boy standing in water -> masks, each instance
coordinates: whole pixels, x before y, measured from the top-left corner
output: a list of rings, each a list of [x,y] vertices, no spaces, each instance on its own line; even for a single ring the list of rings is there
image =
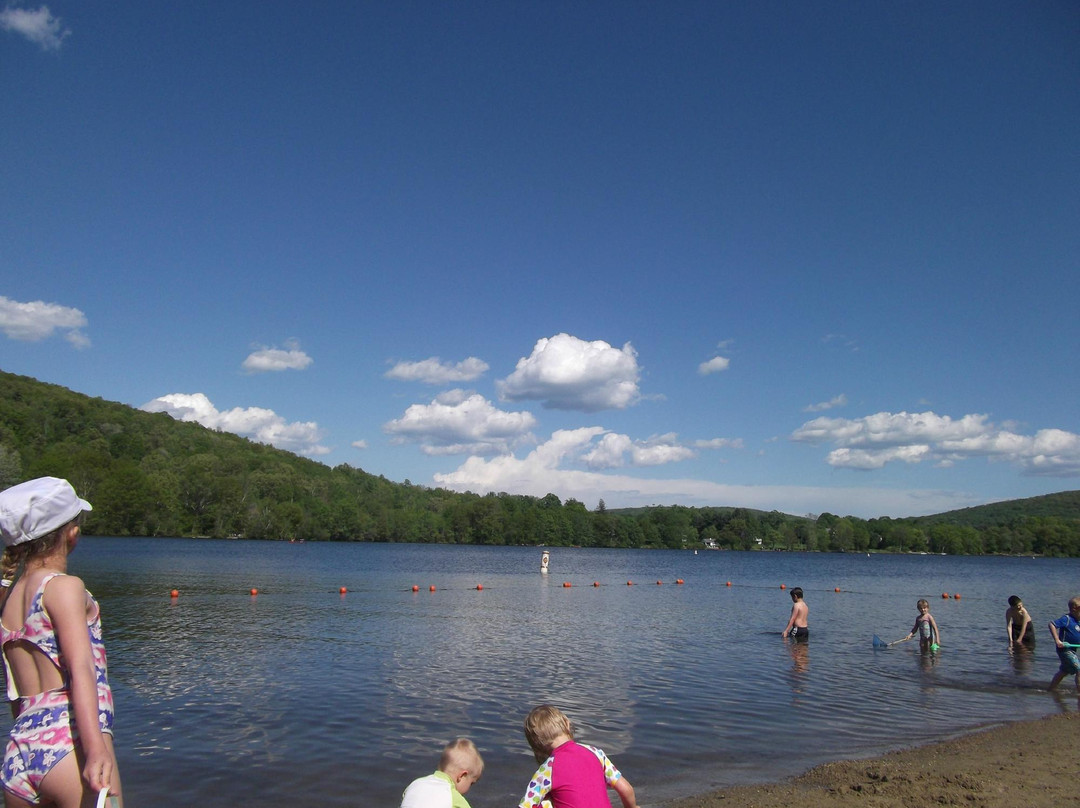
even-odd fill
[[[790,635],[794,640],[808,640],[808,607],[803,598],[803,590],[799,587],[794,587],[790,593],[793,604],[789,621],[782,634],[785,638]]]
[[[1080,597],[1074,597],[1068,603],[1069,613],[1049,623],[1049,629],[1054,641],[1060,662],[1059,670],[1054,676],[1049,686],[1049,690],[1054,690],[1066,675],[1074,675],[1077,690],[1080,694],[1080,661],[1077,656],[1077,646],[1080,646]]]
[[[1035,641],[1035,631],[1031,618],[1019,596],[1012,595],[1008,598],[1009,608],[1005,614],[1007,632],[1010,647],[1024,643],[1032,646]]]
[[[400,808],[471,808],[464,795],[479,779],[483,770],[483,761],[473,742],[466,738],[458,738],[444,748],[437,771],[431,775],[414,780],[404,791]]]

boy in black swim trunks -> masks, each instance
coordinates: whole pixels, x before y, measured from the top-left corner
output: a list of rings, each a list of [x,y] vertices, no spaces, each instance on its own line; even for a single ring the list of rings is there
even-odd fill
[[[808,640],[808,607],[803,598],[803,591],[800,587],[796,587],[791,590],[790,594],[793,604],[789,621],[782,634],[785,638],[789,636],[797,640]]]

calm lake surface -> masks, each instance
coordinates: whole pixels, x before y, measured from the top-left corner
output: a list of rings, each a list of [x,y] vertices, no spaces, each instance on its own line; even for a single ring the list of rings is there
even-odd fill
[[[369,544],[337,544],[86,537],[69,565],[100,600],[117,711],[116,743],[129,806],[256,805],[268,808],[298,804],[397,806],[409,780],[434,770],[441,745],[459,734],[474,738],[487,762],[483,778],[467,796],[474,808],[516,805],[535,766],[520,729],[525,713],[537,703],[554,702],[576,721],[579,739],[603,747],[635,787],[642,805],[655,806],[668,799],[737,783],[778,780],[830,759],[863,756],[941,738],[996,722],[1078,710],[1071,686],[1056,696],[1044,691],[1058,664],[1045,623],[1065,611],[1067,598],[1080,593],[1080,560],[880,555],[552,549],[550,575],[539,574],[541,549]],[[938,654],[922,656],[915,641],[886,650],[873,649],[872,636],[899,639],[911,629],[919,597],[928,598],[944,639]],[[1013,592],[1022,596],[1039,629],[1034,652],[1008,653],[1004,627],[1005,600]],[[803,587],[810,610],[811,641],[801,646],[780,639],[792,602],[780,585]]]

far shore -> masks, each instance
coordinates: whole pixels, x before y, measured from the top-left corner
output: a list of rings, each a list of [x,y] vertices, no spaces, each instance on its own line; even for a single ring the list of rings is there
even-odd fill
[[[833,808],[840,805],[864,808],[917,808],[947,805],[968,806],[972,808],[1055,808],[1076,803],[1080,795],[1076,780],[1076,745],[1080,737],[1080,715],[1075,692],[1063,686],[1058,698],[1067,712],[1047,718],[996,725],[958,738],[866,759],[832,762],[814,768],[799,777],[773,784],[735,787],[667,803],[664,808]],[[777,752],[783,754],[782,741]]]

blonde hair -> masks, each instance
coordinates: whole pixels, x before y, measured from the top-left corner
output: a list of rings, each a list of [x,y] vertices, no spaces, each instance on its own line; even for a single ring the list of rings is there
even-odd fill
[[[538,763],[542,763],[550,754],[555,740],[563,734],[573,739],[573,726],[569,718],[559,709],[550,705],[540,705],[532,709],[524,721],[524,733]]]
[[[468,771],[473,777],[479,777],[483,770],[484,763],[475,745],[470,739],[462,737],[450,742],[444,749],[440,757],[439,770],[456,777],[461,771]]]
[[[11,580],[19,565],[39,556],[45,556],[51,554],[60,544],[67,529],[72,525],[81,526],[82,522],[82,512],[69,522],[44,535],[30,541],[24,542],[6,547],[0,560],[0,573],[6,579]]]

